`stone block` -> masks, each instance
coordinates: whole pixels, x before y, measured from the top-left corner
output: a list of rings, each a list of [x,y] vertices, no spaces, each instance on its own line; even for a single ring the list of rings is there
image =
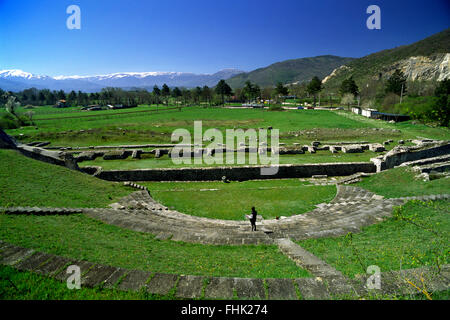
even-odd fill
[[[118,268],[110,266],[96,265],[90,269],[87,273],[87,274],[82,277],[81,281],[81,285],[83,286],[92,287],[103,284],[112,274],[118,270]]]
[[[329,299],[331,297],[327,291],[326,287],[323,282],[317,279],[311,278],[300,278],[295,280],[303,299],[308,300],[308,299],[315,300]]]
[[[363,151],[362,147],[359,145],[344,145],[346,146],[342,146],[342,151],[345,153],[362,153]]]
[[[239,299],[248,299],[255,298],[259,300],[265,299],[265,291],[263,281],[262,279],[234,278],[234,288],[236,292]]]
[[[12,247],[2,250],[2,251],[0,263],[6,265],[14,265],[24,260],[30,256],[34,253],[34,250],[25,248],[17,247]]]
[[[386,150],[384,146],[380,144],[370,144],[369,146],[369,150],[375,152],[382,152]]]
[[[268,300],[298,300],[295,287],[292,279],[265,279],[268,286]]]
[[[135,291],[139,290],[146,285],[147,280],[149,279],[152,274],[153,273],[145,271],[137,270],[132,270],[127,273],[127,274],[118,285],[117,288],[121,290],[131,290]]]
[[[127,157],[131,155],[131,151],[108,151],[110,152],[106,152],[103,157],[104,160],[115,160],[126,159]]]
[[[42,264],[49,260],[52,256],[48,254],[41,252],[37,252],[32,255],[26,259],[23,260],[15,266],[18,270],[25,271],[32,271],[37,268]]]
[[[205,278],[201,276],[181,275],[177,285],[176,297],[183,298],[191,298],[189,299],[201,298],[204,280]]]
[[[229,299],[233,298],[234,279],[232,278],[219,277],[215,277],[210,279],[210,281],[205,290],[205,299]]]
[[[66,258],[52,255],[51,259],[50,259],[45,263],[41,265],[34,269],[34,272],[41,274],[50,276],[54,276],[62,272],[63,272],[67,271],[61,269],[73,261],[73,260]]]
[[[131,155],[133,159],[139,159],[141,158],[142,150],[133,150],[132,153],[132,155]]]
[[[167,295],[172,288],[174,288],[175,285],[178,278],[178,275],[172,274],[164,274],[156,273],[151,279],[147,286],[147,290],[149,293],[163,295]]]

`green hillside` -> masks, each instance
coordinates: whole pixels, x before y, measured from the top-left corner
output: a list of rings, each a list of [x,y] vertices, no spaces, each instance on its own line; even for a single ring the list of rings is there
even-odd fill
[[[321,79],[331,73],[334,69],[342,65],[347,64],[355,58],[347,58],[329,55],[325,55],[323,56],[295,59],[275,63],[267,67],[257,69],[247,73],[243,73],[226,80],[229,85],[233,88],[243,87],[246,81],[250,80],[252,82],[257,84],[262,87],[274,86],[279,82],[288,83],[309,81],[312,77],[317,76]]]
[[[430,57],[441,54],[450,52],[450,28],[441,32],[409,45],[405,45],[390,49],[385,50],[371,54],[361,58],[353,60],[346,65],[350,68],[341,70],[326,82],[326,88],[337,88],[345,78],[352,76],[358,85],[365,83],[371,78],[375,76],[396,62],[414,56],[426,56]]]

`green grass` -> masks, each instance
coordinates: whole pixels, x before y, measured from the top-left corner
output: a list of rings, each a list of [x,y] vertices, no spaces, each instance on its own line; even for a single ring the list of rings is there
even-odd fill
[[[175,164],[168,154],[156,159],[153,155],[145,155],[140,159],[133,159],[129,157],[123,160],[105,160],[98,158],[92,161],[84,161],[79,163],[79,167],[92,166],[100,166],[105,170],[129,170],[136,169],[159,168],[173,168],[196,167],[236,166],[254,165],[261,164],[259,158],[257,158],[257,164],[250,164],[248,153],[246,154],[244,163],[238,163],[237,157],[235,152],[234,159],[234,163],[230,164],[226,164],[226,155],[223,156],[222,163],[218,163],[208,164],[204,162],[196,164],[192,158],[190,164]],[[283,155],[279,156],[279,164],[299,164],[322,163],[347,162],[368,162],[372,158],[379,154],[369,151],[362,153],[343,153],[333,154],[328,151],[318,151],[314,154],[307,153],[298,155]]]
[[[425,203],[418,201],[410,201],[395,212],[409,219],[413,219],[414,224],[410,222],[392,217],[380,223],[366,227],[360,233],[334,238],[312,239],[298,242],[302,247],[316,255],[348,276],[352,277],[357,274],[365,274],[368,266],[373,265],[379,266],[382,272],[392,270],[415,268],[423,266],[434,266],[438,260],[440,264],[448,264],[450,260],[448,247],[449,241],[450,221],[448,217],[450,212],[449,201],[438,201]]]
[[[147,293],[145,290],[136,291],[122,291],[115,289],[108,289],[100,287],[92,288],[82,288],[78,290],[69,290],[66,284],[57,280],[41,275],[26,271],[18,271],[11,267],[7,266],[0,266],[0,300],[136,300],[177,299],[170,293],[166,296],[161,296]],[[398,296],[394,295],[371,295],[364,298],[368,300],[427,300],[423,294]],[[445,291],[432,293],[431,296],[433,300],[450,300],[450,290]],[[347,297],[336,297],[336,299],[344,299]],[[352,295],[349,299],[355,299]]]
[[[156,240],[152,234],[136,232],[100,222],[80,214],[65,216],[36,216],[12,215],[0,214],[0,239],[16,245],[62,256],[130,269],[137,269],[165,273],[216,276],[265,278],[292,278],[309,276],[308,272],[300,268],[292,261],[279,252],[277,247],[264,245],[256,246],[220,246],[195,244],[166,240],[162,241]]]
[[[258,213],[266,219],[272,219],[278,216],[289,216],[306,212],[314,209],[316,204],[332,200],[336,193],[336,186],[315,186],[309,185],[296,179],[285,179],[283,180],[271,180],[236,182],[225,183],[221,182],[151,182],[141,183],[147,186],[152,196],[168,207],[172,207],[181,212],[197,216],[220,219],[243,220],[245,214],[250,214],[251,207],[255,206]]]
[[[20,272],[8,266],[0,266],[0,300],[149,300],[173,298],[174,297],[162,297],[157,295],[153,295],[143,291],[120,291],[116,289],[108,289],[99,287],[95,288],[85,288],[70,290],[67,287],[66,283],[44,276],[29,272]]]
[[[88,175],[59,166],[46,163],[26,157],[14,150],[0,150],[0,206],[36,206],[59,207],[104,207],[118,199],[132,192],[133,190],[118,183],[113,183],[94,178]]]
[[[186,128],[193,134],[193,121],[202,119],[204,129],[217,128],[223,131],[235,127],[244,129],[249,128],[271,127],[279,129],[282,134],[291,131],[319,128],[357,129],[367,127],[367,125],[356,120],[343,117],[334,112],[314,110],[295,110],[279,112],[272,112],[264,110],[242,109],[205,108],[199,107],[188,107],[181,110],[174,110],[133,114],[125,114],[117,116],[110,115],[118,110],[91,112],[77,112],[81,115],[96,115],[95,117],[69,118],[77,114],[76,112],[67,112],[59,114],[35,114],[36,127],[28,127],[6,131],[10,134],[19,137],[19,133],[24,135],[21,139],[25,141],[36,140],[50,140],[54,145],[61,144],[73,146],[78,145],[101,144],[113,142],[158,142],[162,141],[169,142],[172,131],[177,128]],[[131,110],[141,111],[153,110],[153,108],[142,106]],[[79,130],[88,130],[92,129],[91,133],[79,133]],[[38,120],[51,117],[59,118],[47,120]],[[121,129],[125,129],[125,135]],[[64,134],[59,132],[69,132]]]
[[[413,196],[450,193],[450,179],[446,179],[442,178],[425,182],[414,177],[418,174],[414,172],[408,167],[400,167],[381,172],[375,175],[363,179],[358,185],[377,194],[382,195],[388,198],[392,198],[408,196]]]

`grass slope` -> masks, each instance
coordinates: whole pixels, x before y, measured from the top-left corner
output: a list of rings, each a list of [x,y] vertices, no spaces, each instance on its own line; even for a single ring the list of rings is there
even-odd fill
[[[401,207],[401,215],[413,220],[414,224],[410,222],[394,218],[389,218],[384,222],[363,228],[362,232],[348,236],[343,236],[335,238],[311,239],[299,242],[301,246],[324,260],[348,276],[352,277],[357,274],[365,274],[368,266],[377,265],[382,271],[397,270],[436,265],[437,261],[441,264],[448,264],[450,260],[448,248],[450,225],[448,217],[450,210],[449,201],[439,201],[426,203],[418,201],[411,201]]]
[[[377,194],[382,195],[388,198],[393,198],[407,196],[413,196],[433,194],[439,194],[450,193],[450,179],[439,179],[425,182],[414,178],[418,173],[414,173],[410,167],[402,167],[381,172],[375,175],[363,179],[358,185]]]
[[[297,267],[295,263],[279,252],[277,246],[220,246],[193,244],[168,240],[162,241],[154,239],[154,235],[132,231],[114,226],[105,224],[82,215],[58,216],[17,216],[0,214],[0,239],[21,246],[49,253],[87,261],[130,269],[137,269],[164,273],[217,276],[265,278],[292,278],[309,276],[309,272]]]
[[[94,178],[85,174],[68,169],[67,168],[38,161],[24,156],[18,152],[13,150],[0,150],[0,206],[36,206],[59,207],[104,207],[115,200],[132,192],[132,189],[124,186],[118,183],[113,183]]]

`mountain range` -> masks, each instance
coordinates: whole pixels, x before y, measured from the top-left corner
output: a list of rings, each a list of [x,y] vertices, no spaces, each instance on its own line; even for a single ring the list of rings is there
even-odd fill
[[[413,81],[417,80],[422,81],[436,80],[439,81],[450,78],[450,28],[411,44],[381,51],[353,60],[347,64],[337,68],[328,76],[323,81],[326,88],[332,91],[337,89],[344,80],[352,76],[359,88],[364,87],[381,79],[385,80],[391,76],[396,69],[401,70],[408,79]]]
[[[314,76],[318,76],[321,79],[328,75],[336,68],[351,62],[356,58],[341,57],[330,55],[324,55],[322,56],[311,57],[305,58],[293,59],[275,63],[263,68],[260,68],[247,73],[242,73],[230,78],[226,82],[233,88],[243,87],[246,81],[250,81],[257,84],[262,87],[274,86],[279,82],[284,83],[282,84],[310,81]]]
[[[185,87],[190,88],[198,86],[208,86],[213,87],[222,79],[227,79],[235,75],[244,72],[236,69],[225,69],[213,74],[200,74],[177,72],[129,72],[90,76],[58,76],[52,77],[44,75],[37,75],[19,70],[0,70],[0,89],[11,91],[18,91],[29,88],[34,87],[38,89],[45,89],[71,91],[97,92],[106,87],[120,87],[125,89],[138,88],[152,89],[156,85],[160,87],[165,83],[170,87]]]

